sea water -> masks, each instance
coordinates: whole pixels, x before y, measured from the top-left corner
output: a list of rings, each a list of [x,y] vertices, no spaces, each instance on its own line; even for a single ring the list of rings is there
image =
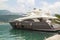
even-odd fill
[[[53,33],[49,32],[45,32],[35,31],[25,30],[21,30],[13,29],[11,25],[8,23],[4,24],[1,24],[0,27],[0,40],[44,40],[48,38],[57,34],[58,33],[54,33],[52,32]]]

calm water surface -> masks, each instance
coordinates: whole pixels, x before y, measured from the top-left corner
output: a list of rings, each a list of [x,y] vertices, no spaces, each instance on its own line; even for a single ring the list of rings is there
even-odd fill
[[[0,25],[0,40],[45,40],[45,39],[55,35],[56,33],[43,32],[35,31],[23,30],[18,30],[14,29],[16,30],[12,29],[12,27],[8,24],[9,23]]]

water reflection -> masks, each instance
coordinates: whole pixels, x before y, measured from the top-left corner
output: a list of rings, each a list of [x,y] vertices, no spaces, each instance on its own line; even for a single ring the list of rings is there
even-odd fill
[[[25,40],[45,40],[45,39],[50,37],[56,34],[56,33],[43,32],[34,31],[24,30],[14,30],[14,29],[10,31],[10,35],[15,35],[11,37],[15,37],[16,39]]]
[[[50,37],[55,35],[56,33],[43,32],[37,31],[24,30],[16,30],[15,28],[15,30],[11,28],[12,27],[8,24],[3,24],[5,25],[0,25],[0,40],[44,40]]]

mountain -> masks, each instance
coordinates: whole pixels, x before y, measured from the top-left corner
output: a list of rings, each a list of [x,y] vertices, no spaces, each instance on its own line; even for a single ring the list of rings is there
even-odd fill
[[[8,11],[9,10],[0,10],[0,15],[26,15],[23,13],[17,13],[16,11],[16,13]]]
[[[15,19],[22,17],[25,17],[21,15],[0,15],[0,22],[9,22],[14,20]]]
[[[0,10],[0,22],[8,22],[21,17],[23,17],[27,14],[19,13],[14,13],[7,10]]]
[[[10,11],[6,10],[0,10],[0,15],[7,15],[11,13]]]

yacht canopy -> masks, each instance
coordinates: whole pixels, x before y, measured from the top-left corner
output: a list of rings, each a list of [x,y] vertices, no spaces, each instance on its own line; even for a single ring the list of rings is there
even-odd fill
[[[52,19],[57,19],[57,17],[49,16],[27,16],[29,17],[25,17],[16,19],[15,20],[21,21],[27,19],[29,19],[40,18]]]
[[[42,18],[53,19],[57,19],[57,17],[55,17],[45,14],[42,15],[41,10],[39,13],[39,10],[35,10],[30,13],[32,14],[26,17],[15,19],[16,20],[21,21],[25,19],[29,19],[38,18]]]
[[[27,16],[29,17],[25,17],[16,19],[15,20],[21,21],[27,19],[32,19],[37,18],[41,18],[41,16]]]

